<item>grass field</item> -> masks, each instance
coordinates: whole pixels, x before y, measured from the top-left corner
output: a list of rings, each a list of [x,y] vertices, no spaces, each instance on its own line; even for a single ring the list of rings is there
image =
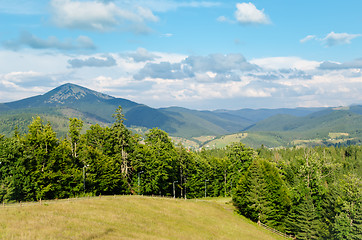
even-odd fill
[[[235,134],[232,134],[223,136],[210,141],[205,145],[208,145],[203,147],[210,148],[223,148],[232,143],[241,141],[248,136],[248,133],[239,133]]]
[[[17,204],[0,207],[0,239],[95,239],[247,239],[282,239],[278,236],[273,234],[235,213],[232,204],[226,204],[227,199],[188,200],[137,196],[108,196],[102,197],[53,201],[38,203]]]

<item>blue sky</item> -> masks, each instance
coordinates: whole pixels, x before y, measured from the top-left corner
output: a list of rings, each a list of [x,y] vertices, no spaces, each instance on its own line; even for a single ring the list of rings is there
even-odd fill
[[[7,102],[44,93],[64,83],[74,83],[115,96],[128,99],[154,107],[180,106],[195,109],[221,109],[337,106],[362,103],[362,16],[359,12],[362,7],[362,1],[356,0],[342,1],[338,0],[298,1],[274,0],[244,1],[194,1],[142,0],[138,1],[104,0],[93,1],[87,0],[0,0],[0,102]]]

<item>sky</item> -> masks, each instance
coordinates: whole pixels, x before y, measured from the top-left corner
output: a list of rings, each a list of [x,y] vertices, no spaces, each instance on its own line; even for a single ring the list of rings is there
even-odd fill
[[[226,1],[120,0],[0,0],[0,103],[8,102],[45,93],[65,83],[74,83],[115,97],[124,98],[156,108],[175,106],[201,110],[257,108],[281,108],[343,106],[362,103],[362,14],[362,0],[306,0],[300,1],[282,0]]]

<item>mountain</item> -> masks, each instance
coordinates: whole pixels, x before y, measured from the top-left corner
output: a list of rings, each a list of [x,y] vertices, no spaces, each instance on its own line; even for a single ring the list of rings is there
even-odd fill
[[[362,105],[355,105],[348,107],[326,108],[300,108],[290,109],[286,108],[274,109],[249,109],[231,110],[199,111],[176,107],[161,108],[157,109],[122,98],[117,98],[76,85],[68,83],[58,87],[44,94],[12,102],[0,104],[0,134],[11,135],[16,127],[20,133],[24,133],[35,115],[40,115],[45,121],[49,121],[60,136],[65,136],[68,130],[68,122],[70,117],[81,118],[85,123],[85,130],[92,124],[109,125],[114,121],[112,116],[117,108],[121,106],[126,119],[125,123],[127,127],[147,129],[157,127],[167,132],[172,136],[191,139],[202,136],[220,136],[243,132],[247,132],[248,136],[244,140],[254,146],[266,145],[275,146],[288,144],[297,139],[307,139],[328,138],[330,133],[342,133],[355,141],[362,138]]]
[[[89,103],[98,102],[104,102],[111,99],[114,99],[114,97],[91,90],[77,85],[68,83],[54,89],[48,92],[43,95],[36,96],[21,100],[8,103],[5,103],[5,107],[6,106],[13,109],[26,108],[57,106],[69,106],[85,102]]]
[[[321,111],[316,112],[309,114],[306,116],[299,117],[288,115],[283,115],[279,114],[266,119],[259,122],[249,128],[248,127],[248,131],[292,131],[296,132],[317,131],[323,131],[347,132],[356,131],[362,129],[362,115],[358,113],[352,111],[348,108],[344,108],[340,109],[336,108],[329,108]]]
[[[117,107],[121,105],[126,119],[125,124],[129,127],[139,127],[152,128],[157,127],[166,131],[172,135],[184,137],[191,137],[205,135],[221,135],[236,132],[242,130],[254,122],[238,116],[226,113],[220,113],[208,111],[203,112],[179,108],[169,108],[157,109],[122,98],[117,98],[104,94],[73,84],[68,83],[58,87],[44,94],[13,102],[0,104],[0,120],[4,125],[9,124],[9,117],[12,119],[21,117],[26,119],[25,124],[29,124],[31,120],[30,115],[43,115],[46,120],[50,116],[56,116],[61,121],[60,125],[64,125],[64,122],[70,117],[76,117],[81,118],[86,122],[90,124],[99,123],[105,125],[112,123],[114,120],[112,116]],[[19,127],[25,131],[27,127]],[[62,134],[64,135],[66,130],[64,129]],[[9,135],[9,128],[7,132]]]
[[[251,109],[229,110],[216,110],[215,112],[232,114],[233,115],[240,116],[248,119],[254,122],[258,122],[260,121],[279,114],[283,115],[300,116],[305,116],[309,114],[323,110],[324,108],[298,108],[292,109],[284,108],[281,108],[277,109]]]

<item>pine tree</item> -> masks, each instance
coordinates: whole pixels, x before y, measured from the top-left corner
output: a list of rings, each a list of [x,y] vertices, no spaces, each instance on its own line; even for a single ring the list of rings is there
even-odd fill
[[[355,207],[355,208],[352,225],[352,231],[351,235],[353,240],[358,240],[362,239],[362,204],[360,201]]]
[[[296,238],[305,240],[314,239],[318,239],[320,230],[320,222],[317,215],[312,199],[311,199],[310,195],[305,197],[301,203],[295,208],[288,218],[289,228],[294,233]]]
[[[255,221],[259,220],[268,225],[283,231],[284,229],[284,224],[283,220],[286,216],[290,203],[289,197],[284,183],[277,171],[276,167],[267,161],[262,159],[254,159],[247,172],[241,179],[237,188],[236,195],[232,198],[241,213]]]

